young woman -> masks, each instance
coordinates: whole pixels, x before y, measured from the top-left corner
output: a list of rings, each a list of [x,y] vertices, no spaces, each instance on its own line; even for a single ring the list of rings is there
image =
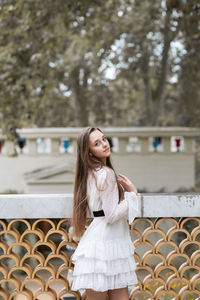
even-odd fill
[[[111,163],[110,156],[110,148],[108,140],[101,130],[97,128],[90,127],[83,130],[79,136],[77,142],[77,159],[74,192],[74,199],[72,224],[75,236],[80,239],[79,243],[72,257],[74,265],[72,290],[85,289],[87,300],[105,300],[108,294],[110,300],[128,300],[128,286],[138,283],[135,271],[136,266],[133,255],[134,249],[130,236],[127,221],[128,218],[130,225],[137,214],[137,189],[128,178],[121,174],[117,177]],[[86,218],[90,214],[95,218],[85,231]]]

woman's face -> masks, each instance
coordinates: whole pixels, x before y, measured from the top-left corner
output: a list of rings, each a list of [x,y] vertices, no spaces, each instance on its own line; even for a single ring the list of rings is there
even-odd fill
[[[110,151],[110,146],[106,136],[101,132],[98,130],[96,130],[92,132],[89,137],[89,149],[91,154],[105,162],[106,162],[106,158],[110,156],[111,152]]]

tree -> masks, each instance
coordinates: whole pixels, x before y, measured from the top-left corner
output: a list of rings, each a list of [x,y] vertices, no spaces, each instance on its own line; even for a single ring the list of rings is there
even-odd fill
[[[179,52],[179,56],[177,61],[177,48],[181,46],[184,47],[185,34],[183,30],[183,26],[184,22],[193,11],[194,6],[181,1],[177,2],[173,1],[135,1],[135,5],[131,5],[131,1],[125,1],[122,10],[123,19],[122,24],[124,33],[121,37],[121,42],[125,43],[120,53],[113,58],[113,64],[119,65],[118,74],[119,83],[123,77],[130,83],[130,90],[137,91],[137,98],[139,95],[140,107],[140,125],[167,125],[167,123],[171,125],[176,123],[176,113],[171,120],[166,117],[168,111],[176,112],[177,102],[179,102],[180,94],[177,94],[177,87],[182,60],[184,59],[183,51]],[[198,49],[193,43],[194,48]]]
[[[194,0],[188,3],[190,13],[184,11],[185,16],[183,19],[183,24],[184,44],[185,51],[181,63],[180,79],[180,83],[179,90],[180,94],[179,111],[181,112],[182,118],[181,120],[183,125],[190,126],[200,126],[200,97],[199,88],[200,76],[199,69],[200,61],[199,50],[200,46],[199,31],[199,12],[198,14],[199,6]]]
[[[195,56],[195,62],[199,62],[198,42],[199,34],[197,30],[197,0],[187,2],[183,1],[137,0],[80,1],[52,0],[4,0],[0,0],[0,62],[1,72],[0,77],[2,88],[0,92],[0,123],[7,135],[13,138],[16,127],[45,126],[85,126],[89,124],[120,126],[157,125],[198,125],[198,117],[199,108],[198,104],[199,94],[197,87],[198,78],[197,71],[197,65],[190,59]],[[195,109],[191,109],[189,102],[192,96]],[[113,76],[109,79],[108,70],[112,70]]]

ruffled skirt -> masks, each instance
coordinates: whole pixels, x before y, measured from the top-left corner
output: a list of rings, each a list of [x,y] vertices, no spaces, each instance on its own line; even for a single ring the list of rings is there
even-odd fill
[[[113,224],[107,224],[105,218],[106,217],[96,217],[92,222],[83,235],[72,257],[72,261],[74,264],[72,290],[89,289],[103,292],[112,289],[117,289],[137,284],[137,277],[135,272],[136,266],[135,261],[133,256],[134,252],[134,247],[131,240],[127,223],[127,222],[124,218]]]

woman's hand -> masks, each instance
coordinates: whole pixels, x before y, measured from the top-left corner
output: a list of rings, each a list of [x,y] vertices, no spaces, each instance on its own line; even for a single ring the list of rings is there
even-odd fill
[[[130,192],[135,192],[137,196],[137,192],[138,193],[136,188],[132,182],[125,176],[119,173],[118,176],[121,177],[117,179],[120,184],[122,185],[125,190],[125,191]]]

